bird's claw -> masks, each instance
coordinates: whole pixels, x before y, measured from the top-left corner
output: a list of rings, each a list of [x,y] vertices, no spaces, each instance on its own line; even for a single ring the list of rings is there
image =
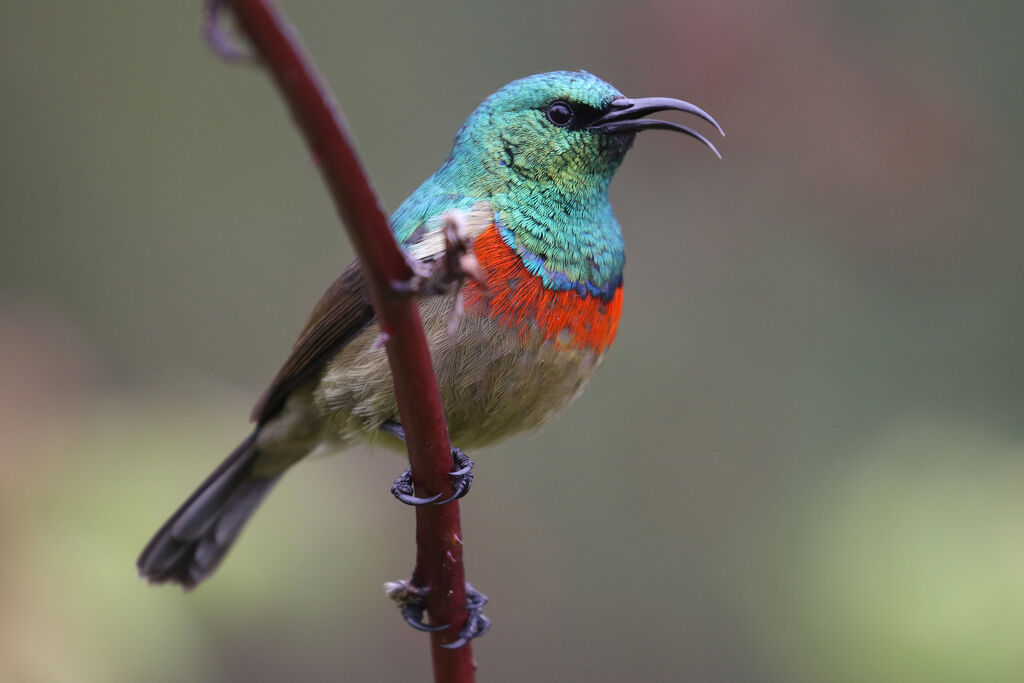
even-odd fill
[[[470,490],[473,479],[472,469],[475,463],[460,449],[452,446],[452,456],[456,469],[449,474],[454,478],[451,486],[452,494],[447,498],[440,500],[442,492],[429,497],[419,497],[414,494],[414,486],[410,469],[406,469],[395,481],[391,488],[391,493],[400,501],[406,504],[415,506],[429,504],[442,505],[465,496]]]
[[[425,606],[421,601],[416,603],[408,605],[402,608],[401,612],[405,621],[412,627],[417,630],[424,632],[430,632],[439,631],[447,629],[450,625],[429,625],[423,622]]]
[[[414,495],[414,487],[411,474],[411,469],[406,469],[395,481],[391,488],[391,492],[394,497],[405,504],[414,506],[423,505],[435,502],[441,497],[441,493],[428,497],[419,497]]]
[[[450,625],[431,625],[424,622],[425,606],[425,590],[417,587],[408,581],[402,581],[387,582],[384,587],[386,595],[398,605],[404,620],[413,628],[420,631],[429,632],[447,629]]]
[[[437,256],[430,260],[407,259],[412,275],[408,280],[391,283],[396,291],[424,296],[447,294],[459,290],[467,279],[472,280],[482,287],[485,283],[485,275],[472,249],[472,241],[462,211],[452,210],[444,214],[442,232],[444,239],[444,250]]]
[[[415,586],[410,581],[398,581],[385,583],[385,594],[398,604],[404,620],[414,629],[425,632],[441,631],[449,628],[451,624],[439,625],[427,624],[424,620],[426,609],[426,590]],[[487,597],[475,590],[472,585],[466,583],[466,607],[468,614],[466,624],[455,641],[439,646],[446,649],[458,649],[473,639],[483,635],[491,628],[491,622],[481,611],[488,601]]]
[[[470,640],[483,636],[491,628],[491,622],[482,612],[482,608],[488,601],[487,597],[473,588],[471,584],[466,583],[466,594],[467,600],[466,607],[468,614],[466,625],[460,633],[458,638],[451,643],[439,645],[445,649],[457,649],[467,644]]]
[[[471,488],[474,476],[472,470],[474,466],[474,462],[460,449],[453,446],[451,450],[454,464],[457,469],[448,474],[453,477],[452,488],[452,496],[445,500],[435,504],[439,505],[444,504],[453,500],[461,498],[467,494]]]

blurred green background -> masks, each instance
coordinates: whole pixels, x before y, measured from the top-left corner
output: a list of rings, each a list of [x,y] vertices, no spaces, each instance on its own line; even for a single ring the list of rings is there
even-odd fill
[[[1020,3],[740,1],[347,3],[293,0],[282,3],[337,94],[389,211],[440,163],[459,124],[483,97],[515,77],[560,68],[587,68],[633,96],[677,96],[706,108],[726,127],[722,163],[690,139],[642,135],[611,189],[628,245],[628,296],[617,343],[586,395],[546,431],[476,453],[478,480],[463,506],[469,576],[489,597],[493,631],[474,645],[482,681],[1024,681],[1024,231]],[[149,535],[247,431],[247,410],[284,356],[317,297],[352,256],[321,181],[271,84],[258,68],[221,64],[200,41],[198,3],[4,3],[0,32],[0,681],[428,680],[427,641],[402,624],[380,584],[409,574],[413,557],[413,516],[386,492],[403,461],[391,453],[352,452],[297,468],[273,494],[216,576],[192,594],[144,585],[132,564]]]

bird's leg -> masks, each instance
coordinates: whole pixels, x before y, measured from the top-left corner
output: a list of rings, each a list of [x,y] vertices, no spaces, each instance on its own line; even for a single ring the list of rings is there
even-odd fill
[[[422,505],[431,503],[441,505],[462,497],[470,490],[474,476],[472,472],[474,465],[473,461],[459,448],[452,446],[451,451],[454,465],[454,469],[449,475],[453,477],[452,488],[452,496],[440,501],[443,492],[430,497],[418,497],[414,495],[414,487],[411,473],[411,469],[406,469],[394,483],[391,489],[392,494],[400,501],[409,505]],[[405,432],[400,424],[393,422],[386,422],[380,426],[380,430],[405,441]]]
[[[426,589],[414,585],[410,582],[402,580],[384,584],[385,594],[397,604],[405,621],[416,630],[425,631],[438,631],[446,629],[451,625],[433,625],[424,623]],[[487,597],[473,588],[471,584],[466,583],[466,591],[468,618],[465,626],[455,641],[441,646],[446,649],[457,649],[465,645],[472,639],[483,635],[491,628],[491,622],[481,611],[488,601]]]
[[[473,478],[473,462],[462,450],[453,446],[451,450],[455,470],[449,473],[454,478],[451,497],[438,502],[441,493],[427,498],[415,497],[410,468],[406,470],[394,483],[391,492],[400,501],[410,505],[443,504],[461,497],[469,491]],[[385,592],[399,607],[404,620],[415,629],[422,631],[439,631],[449,628],[450,624],[434,625],[425,623],[424,618],[426,611],[426,589],[403,580],[384,584]],[[466,624],[455,641],[440,647],[455,649],[462,647],[472,639],[484,635],[492,624],[481,612],[488,598],[466,583],[466,607],[468,614]],[[395,422],[386,422],[379,428],[384,432],[405,441],[405,432],[401,425]]]

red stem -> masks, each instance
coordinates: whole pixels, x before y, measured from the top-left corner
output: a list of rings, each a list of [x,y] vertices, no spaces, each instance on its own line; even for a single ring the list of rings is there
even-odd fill
[[[378,323],[387,337],[386,348],[417,494],[425,497],[441,491],[450,496],[452,459],[443,410],[415,298],[397,292],[393,284],[408,280],[412,273],[404,255],[394,239],[374,191],[356,153],[340,111],[302,49],[296,32],[285,22],[270,0],[226,0],[262,61],[269,68],[319,164],[337,208],[365,270]],[[427,589],[427,610],[433,623],[452,624],[447,630],[430,633],[435,682],[462,683],[474,681],[474,666],[470,644],[451,651],[438,646],[455,641],[467,620],[459,504],[455,501],[441,506],[417,506],[417,559],[412,584]]]

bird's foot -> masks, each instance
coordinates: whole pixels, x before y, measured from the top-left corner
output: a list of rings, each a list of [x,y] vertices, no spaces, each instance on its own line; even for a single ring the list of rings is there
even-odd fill
[[[431,625],[424,622],[426,590],[413,585],[410,581],[401,580],[384,583],[385,595],[397,604],[405,621],[416,630],[428,632],[447,629],[450,625]]]
[[[427,632],[443,630],[449,628],[451,624],[441,625],[426,624],[424,620],[426,609],[426,590],[415,586],[410,581],[398,581],[385,583],[385,594],[397,604],[405,621],[414,629]],[[481,611],[488,601],[487,597],[473,588],[471,584],[466,583],[466,593],[468,618],[466,624],[455,641],[440,646],[446,649],[458,649],[473,639],[483,635],[491,628],[491,622]]]
[[[418,497],[414,495],[414,487],[410,469],[406,469],[395,481],[391,489],[392,494],[400,501],[409,505],[420,505],[429,504],[442,505],[462,497],[470,490],[474,476],[472,472],[474,465],[473,461],[459,448],[452,447],[451,451],[455,470],[449,473],[453,479],[451,487],[452,493],[449,497],[443,500],[439,500],[443,494],[439,493],[429,497]]]
[[[454,468],[449,474],[453,479],[451,487],[452,495],[443,500],[439,500],[444,493],[442,492],[430,497],[417,497],[414,493],[414,485],[412,479],[411,469],[406,469],[395,481],[391,489],[392,494],[400,501],[409,505],[423,505],[432,503],[438,505],[442,505],[462,497],[470,490],[474,476],[472,472],[474,465],[473,461],[459,448],[452,446],[451,450]],[[384,432],[405,441],[405,434],[402,426],[394,422],[386,422],[379,428]]]
[[[439,646],[446,649],[457,649],[465,645],[471,640],[483,636],[491,627],[491,621],[482,613],[482,609],[488,601],[487,597],[473,588],[471,584],[467,583],[466,590],[468,618],[465,627],[461,630],[458,638],[455,641]]]
[[[461,289],[467,280],[472,280],[486,292],[485,274],[472,250],[472,242],[463,212],[454,209],[444,215],[442,233],[446,246],[439,256],[427,262],[408,257],[408,262],[413,275],[409,280],[393,283],[394,290],[422,296],[455,294],[456,299],[448,329],[453,334],[463,313]]]

